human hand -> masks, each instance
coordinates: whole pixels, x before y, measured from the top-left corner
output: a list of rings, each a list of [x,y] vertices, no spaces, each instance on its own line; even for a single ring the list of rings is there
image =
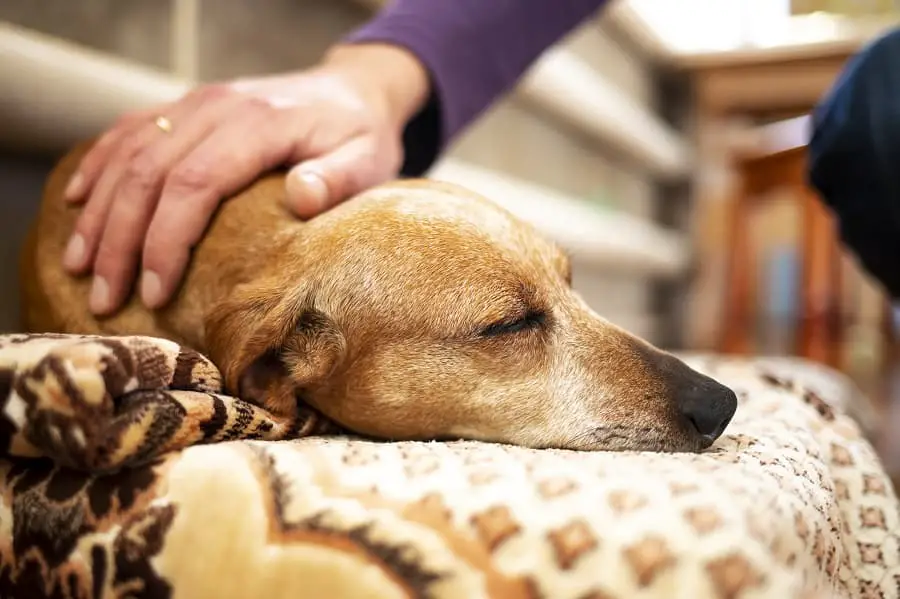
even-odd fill
[[[85,202],[62,261],[71,274],[94,273],[89,308],[99,316],[117,311],[130,293],[140,262],[140,293],[143,304],[152,309],[164,306],[174,294],[185,272],[193,246],[200,240],[219,202],[270,169],[291,164],[286,186],[287,205],[299,217],[308,218],[365,189],[396,176],[403,160],[401,138],[403,127],[424,101],[428,90],[427,74],[421,64],[406,51],[385,45],[338,47],[318,66],[305,72],[200,86],[173,103],[125,115],[86,153],[64,192],[67,202]]]

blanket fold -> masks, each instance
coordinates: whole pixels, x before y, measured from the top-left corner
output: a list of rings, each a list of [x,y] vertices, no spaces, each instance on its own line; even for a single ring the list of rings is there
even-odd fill
[[[193,445],[239,439],[280,440],[339,431],[337,427],[310,408],[302,408],[295,420],[280,418],[255,405],[223,394],[221,374],[205,356],[171,341],[139,336],[113,337],[44,334],[0,336],[0,455],[19,457],[45,457],[60,465],[89,472],[106,472],[129,466],[144,464],[164,454]]]

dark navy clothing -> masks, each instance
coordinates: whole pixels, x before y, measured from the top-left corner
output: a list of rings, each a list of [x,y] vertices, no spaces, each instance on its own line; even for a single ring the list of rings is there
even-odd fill
[[[863,267],[879,280],[894,298],[900,298],[900,30],[895,30],[872,42],[850,59],[838,79],[813,113],[813,129],[809,145],[809,180],[835,216],[842,240],[851,252],[857,256]]]

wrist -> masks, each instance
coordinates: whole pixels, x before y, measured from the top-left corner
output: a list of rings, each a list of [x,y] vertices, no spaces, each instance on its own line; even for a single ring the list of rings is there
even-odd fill
[[[428,98],[431,86],[428,71],[416,56],[402,47],[385,43],[342,44],[334,47],[325,55],[323,67],[335,70],[348,78],[365,95],[377,103],[391,124],[402,129],[411,118],[421,110]]]

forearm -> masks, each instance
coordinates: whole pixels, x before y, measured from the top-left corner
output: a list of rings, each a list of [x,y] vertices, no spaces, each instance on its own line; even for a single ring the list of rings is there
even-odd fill
[[[497,99],[510,90],[539,55],[606,4],[604,0],[529,0],[525,2],[514,0],[396,0],[371,21],[346,38],[344,43],[382,42],[408,49],[426,67],[431,83],[430,94],[419,112],[408,124],[404,137],[407,153],[404,174],[418,175],[429,167],[443,148]]]

